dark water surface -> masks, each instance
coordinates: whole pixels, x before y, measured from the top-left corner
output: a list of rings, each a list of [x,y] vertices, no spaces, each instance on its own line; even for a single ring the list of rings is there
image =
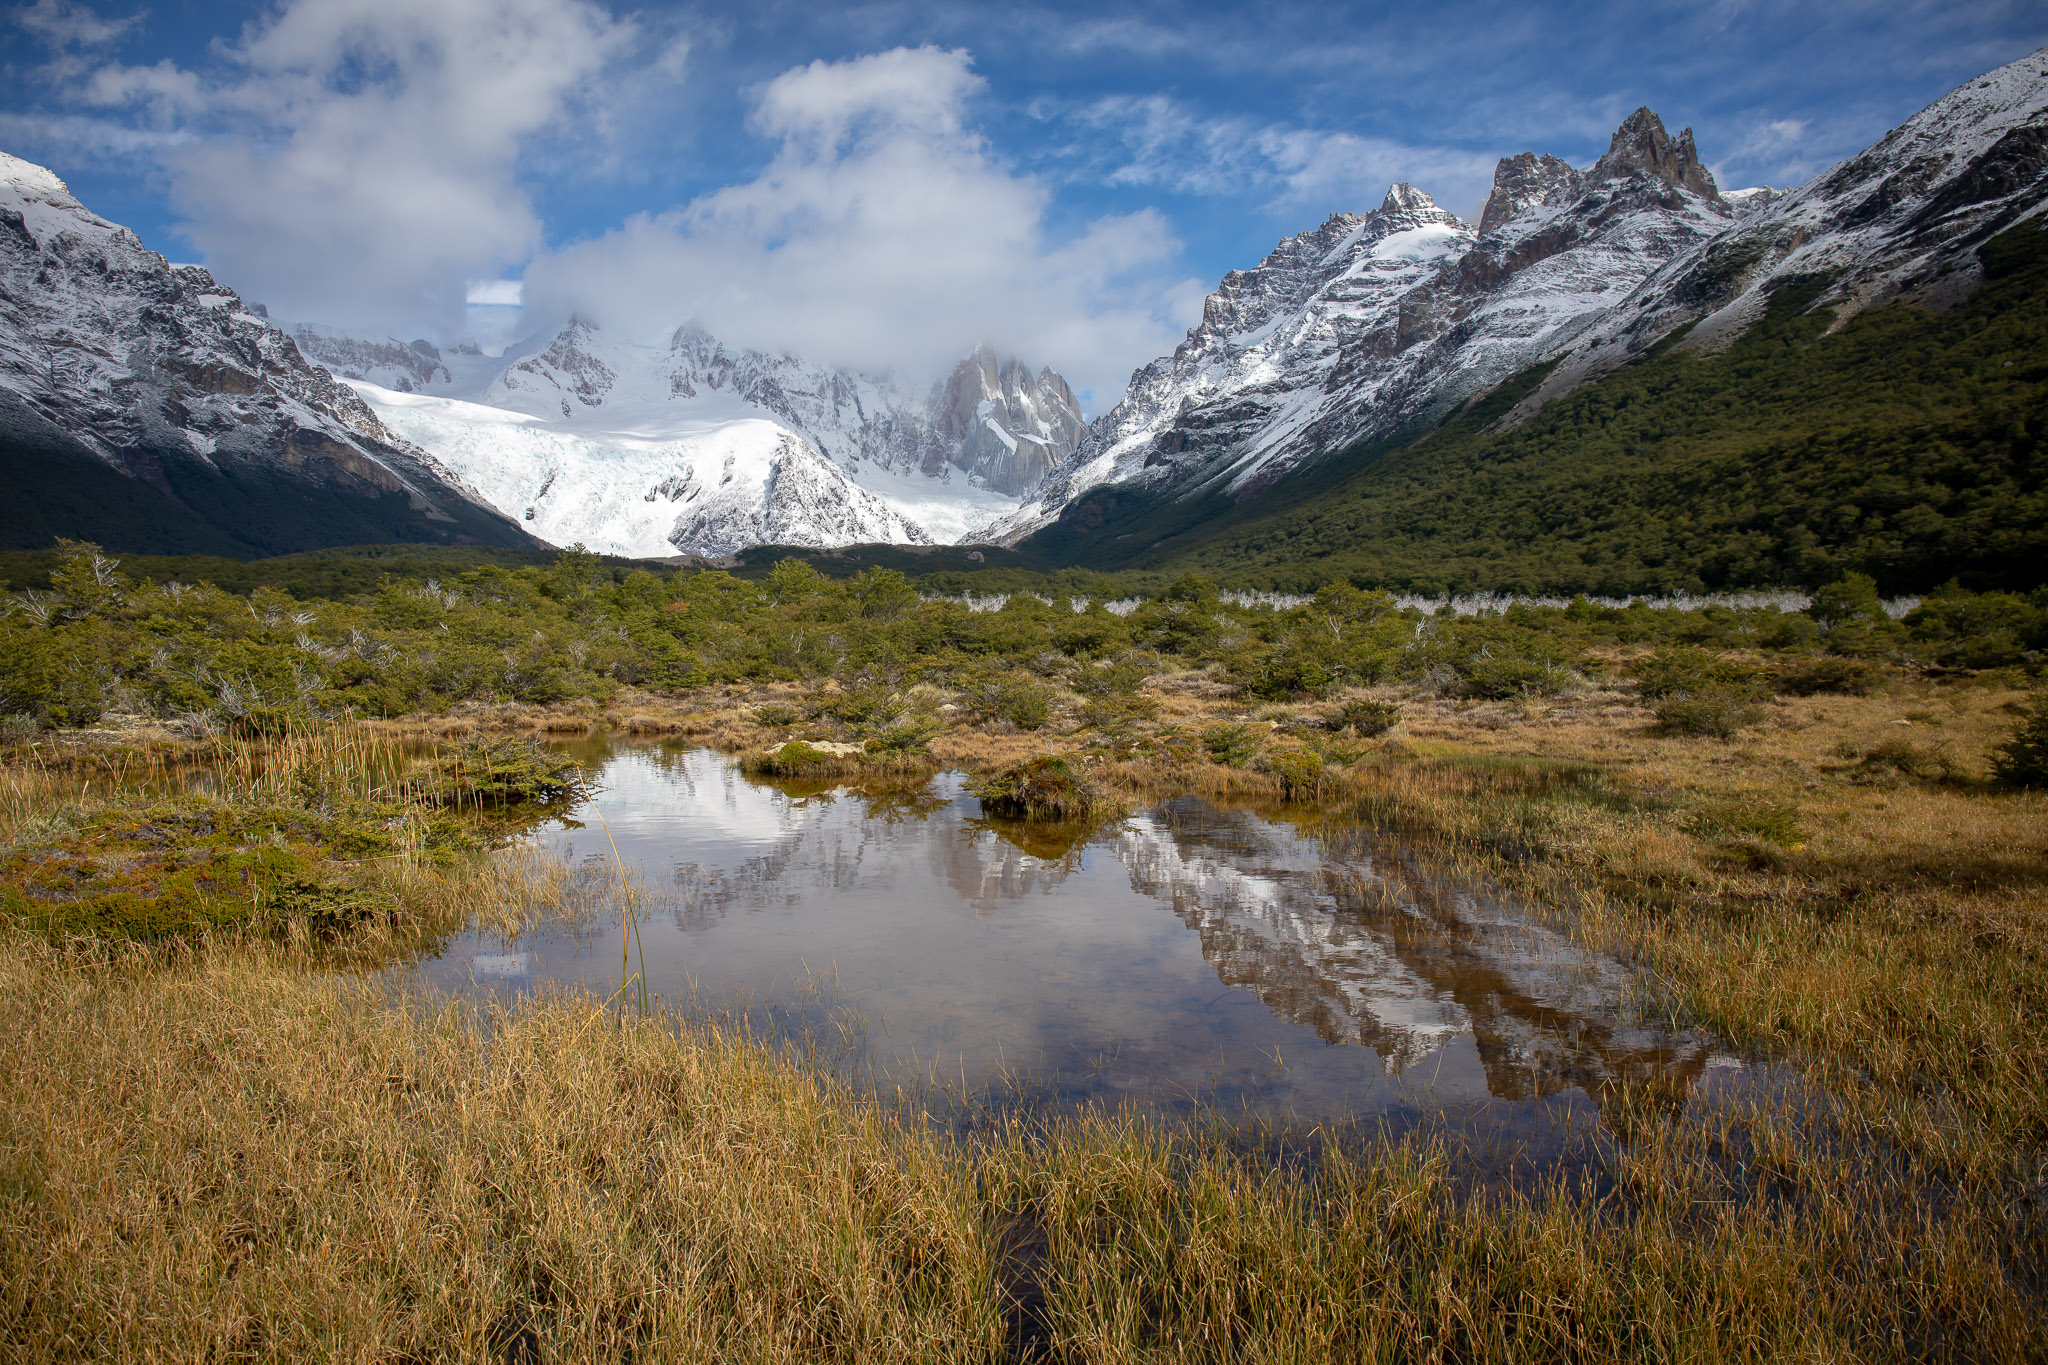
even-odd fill
[[[1137,1102],[1150,1108],[1312,1123],[1460,1111],[1508,1128],[1588,1121],[1623,1082],[1682,1102],[1739,1080],[1743,1067],[1702,1040],[1636,1016],[1629,971],[1517,916],[1510,904],[1420,873],[1398,845],[1362,830],[1319,840],[1278,820],[1188,797],[1164,802],[1063,849],[1035,832],[985,823],[956,774],[885,793],[778,786],[742,777],[732,759],[704,749],[598,742],[576,747],[604,787],[596,799],[532,836],[567,859],[611,865],[613,852],[647,884],[639,956],[657,998],[826,1028],[847,1065],[869,1079],[925,1081],[972,1099],[999,1092],[1057,1104]],[[548,925],[511,944],[464,939],[416,970],[421,983],[454,991],[516,993],[556,980],[609,995],[620,987],[623,924],[604,916],[594,923]]]

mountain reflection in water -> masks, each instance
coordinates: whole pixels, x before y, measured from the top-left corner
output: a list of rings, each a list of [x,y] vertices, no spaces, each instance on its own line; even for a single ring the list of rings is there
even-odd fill
[[[1633,1013],[1628,970],[1514,914],[1502,901],[1426,874],[1399,847],[1364,829],[1306,828],[1184,797],[1092,831],[1028,830],[983,820],[957,777],[870,791],[769,784],[741,776],[732,760],[706,750],[597,743],[583,749],[604,787],[593,805],[535,837],[572,861],[622,858],[642,875],[660,904],[641,921],[646,971],[655,991],[673,1003],[785,1002],[793,1019],[849,1010],[863,1025],[849,1036],[859,1069],[884,1078],[924,1077],[981,1094],[996,1086],[1054,1102],[1107,1101],[1327,1120],[1533,1102],[1598,1103],[1623,1084],[1681,1102],[1707,1073],[1736,1067],[1698,1038],[1662,1029]],[[516,943],[465,942],[419,970],[440,988],[492,992],[525,990],[549,980],[580,981],[605,995],[618,986],[622,925],[547,926]]]

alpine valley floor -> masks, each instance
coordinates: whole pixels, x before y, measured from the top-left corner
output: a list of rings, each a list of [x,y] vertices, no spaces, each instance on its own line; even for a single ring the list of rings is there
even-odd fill
[[[557,569],[489,570],[349,604],[175,595],[169,606],[253,622],[206,638],[257,679],[266,650],[353,629],[355,710],[419,660],[403,631],[509,611],[548,631],[604,631],[641,594],[770,628],[860,641],[867,661],[797,653],[745,676],[661,685],[512,682],[371,719],[291,722],[287,700],[209,719],[154,699],[176,683],[122,641],[166,619],[155,589],[58,570],[46,629],[75,649],[95,630],[109,692],[57,696],[83,723],[13,723],[0,804],[0,1020],[13,1090],[0,1123],[0,1337],[10,1358],[605,1360],[630,1355],[747,1360],[2026,1359],[2044,1356],[2042,1152],[2048,1137],[2048,852],[2041,847],[2048,712],[2000,632],[2033,630],[2027,601],[1948,595],[1894,624],[1852,583],[1806,611],[1533,610],[1433,624],[1431,656],[1394,656],[1375,680],[1274,681],[1278,645],[1418,619],[1337,592],[1284,612],[1229,606],[1186,584],[1179,597],[1052,643],[1060,614],[887,600],[886,574],[837,585],[788,567],[758,587],[709,574],[600,584],[574,556]],[[1455,1134],[1169,1123],[1113,1109],[944,1111],[930,1093],[857,1088],[774,1037],[648,999],[624,963],[612,998],[556,991],[492,1006],[393,992],[365,975],[469,933],[517,933],[539,916],[629,916],[644,889],[611,873],[522,855],[517,837],[581,780],[540,737],[673,736],[727,752],[804,800],[915,788],[942,767],[992,778],[1017,761],[1057,759],[1105,817],[1180,792],[1240,800],[1317,838],[1395,834],[1446,874],[1503,887],[1584,948],[1626,961],[1644,1002],[1779,1078],[1717,1108],[1622,1084],[1603,1096],[1592,1165],[1502,1178]],[[937,621],[956,633],[947,665],[892,678],[874,650]],[[1043,825],[1035,857],[1059,859],[1075,837]],[[517,609],[519,582],[555,587]]]

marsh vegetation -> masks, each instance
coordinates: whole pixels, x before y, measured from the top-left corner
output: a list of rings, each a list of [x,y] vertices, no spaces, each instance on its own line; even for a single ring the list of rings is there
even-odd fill
[[[1477,618],[1431,617],[1342,584],[1284,609],[1235,606],[1195,579],[1126,611],[1014,595],[997,611],[924,597],[898,576],[614,574],[580,558],[316,602],[133,583],[86,550],[5,617],[0,683],[12,721],[0,791],[0,1022],[12,1093],[0,1117],[0,1340],[10,1358],[949,1359],[1189,1360],[2039,1358],[2047,1242],[2047,800],[2038,783],[2044,601],[1940,592],[1897,620],[1854,580],[1805,611],[1524,606]],[[526,834],[564,816],[598,776],[543,739],[669,740],[730,755],[792,801],[858,791],[868,820],[932,819],[931,776],[958,772],[996,799],[987,830],[1042,863],[1097,846],[1099,827],[1063,840],[999,803],[1059,774],[1117,813],[1205,797],[1317,844],[1329,924],[1414,922],[1361,867],[1391,839],[1426,875],[1509,898],[1531,924],[1625,971],[1632,1006],[1660,1027],[1704,1037],[1755,1079],[1708,1102],[1647,1072],[1572,1082],[1596,1101],[1573,1161],[1501,1165],[1457,1127],[1178,1115],[1104,1104],[988,1106],[940,1123],[928,1091],[846,1076],[728,1016],[630,992],[614,955],[604,986],[465,995],[393,985],[461,937],[508,945],[543,921],[618,922],[654,893],[623,863],[549,858]]]

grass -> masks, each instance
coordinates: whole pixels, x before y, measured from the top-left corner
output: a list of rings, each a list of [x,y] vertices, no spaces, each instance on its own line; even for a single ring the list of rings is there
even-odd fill
[[[2047,1347],[2027,1292],[1978,1206],[1894,1207],[1858,1151],[1830,1151],[1781,1112],[1732,1110],[1687,1126],[1628,1096],[1612,1105],[1629,1143],[1598,1190],[1567,1179],[1489,1190],[1460,1177],[1464,1153],[1436,1137],[1363,1134],[1286,1165],[1228,1142],[1110,1115],[998,1123],[967,1142],[945,1139],[910,1114],[817,1076],[741,1033],[659,1015],[623,1017],[590,997],[555,993],[506,1011],[399,998],[359,981],[309,974],[285,952],[239,945],[163,963],[116,955],[87,972],[46,942],[14,936],[0,955],[0,1031],[18,1061],[0,1126],[0,1334],[10,1359],[375,1359],[1086,1360],[2018,1358]]]
[[[1633,963],[1645,1007],[1765,1066],[1756,1085],[1690,1099],[1616,1086],[1582,1163],[1503,1181],[1447,1132],[1255,1133],[1161,1126],[1116,1113],[997,1117],[948,1136],[908,1098],[856,1092],[734,1028],[564,993],[494,1010],[401,995],[335,970],[427,952],[465,923],[513,928],[555,902],[616,914],[620,898],[534,860],[440,856],[416,837],[390,856],[331,861],[390,906],[336,937],[202,927],[177,952],[0,927],[0,1054],[10,1058],[10,1105],[0,1108],[0,1355],[21,1359],[1051,1359],[1091,1361],[2044,1359],[2042,1155],[2048,1144],[2048,795],[1994,782],[1999,747],[2035,713],[1999,679],[1940,681],[1880,671],[1773,701],[1731,739],[1665,734],[1629,685],[1475,702],[1382,689],[1359,697],[1400,707],[1392,735],[1347,738],[1168,677],[1114,737],[1058,719],[1036,735],[960,726],[933,737],[929,761],[990,773],[1046,753],[1113,802],[1190,791],[1243,801],[1345,849],[1397,838],[1443,876],[1506,889],[1586,946]],[[221,748],[196,771],[227,806],[319,812],[402,796],[429,754],[489,728],[475,716]],[[48,849],[135,805],[108,788],[115,762],[137,781],[171,760],[102,757],[103,766],[12,764],[0,779],[0,854]],[[761,696],[622,701],[637,729],[756,754],[781,737],[743,715]],[[1011,835],[1060,857],[1059,827],[1017,824]],[[1315,802],[1286,804],[1290,766],[1315,776]]]

